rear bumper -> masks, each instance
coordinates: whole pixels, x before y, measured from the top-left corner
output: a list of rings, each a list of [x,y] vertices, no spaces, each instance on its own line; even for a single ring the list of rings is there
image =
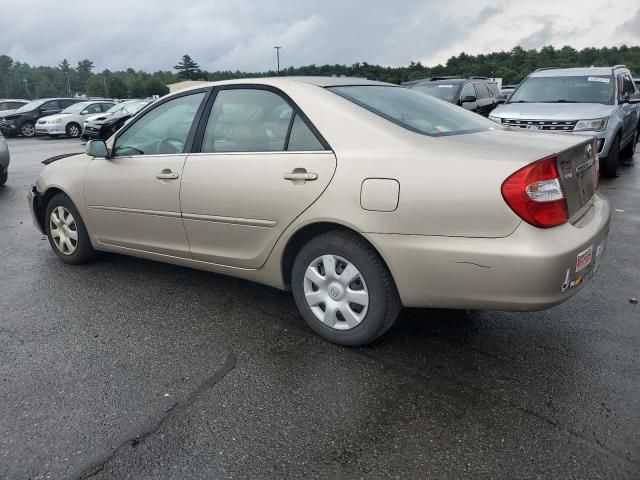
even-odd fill
[[[393,275],[404,306],[470,309],[510,310],[515,311],[540,310],[564,302],[584,287],[601,263],[609,229],[610,207],[606,199],[596,194],[592,207],[575,225],[566,224],[550,229],[535,228],[523,222],[510,236],[502,238],[431,237],[412,235],[366,234],[367,237],[384,257]],[[580,253],[584,259],[590,255],[592,260],[587,264],[578,266],[577,259]]]

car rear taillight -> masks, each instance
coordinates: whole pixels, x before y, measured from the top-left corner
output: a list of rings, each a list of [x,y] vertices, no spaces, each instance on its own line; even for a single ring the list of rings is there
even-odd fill
[[[518,216],[531,225],[541,228],[550,228],[568,222],[568,208],[565,196],[560,183],[560,179],[556,165],[558,158],[554,155],[528,165],[514,173],[503,182],[501,190],[504,199],[509,206]]]

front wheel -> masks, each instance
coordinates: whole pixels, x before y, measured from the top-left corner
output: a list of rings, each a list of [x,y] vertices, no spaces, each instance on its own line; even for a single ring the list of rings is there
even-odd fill
[[[84,223],[79,213],[70,198],[64,194],[56,194],[49,202],[46,209],[47,235],[50,245],[59,258],[64,262],[70,264],[82,264],[95,259],[96,253],[92,246]]]
[[[35,135],[35,126],[33,122],[26,121],[21,127],[20,130],[21,135],[25,137],[34,137]]]
[[[66,136],[69,138],[77,138],[81,135],[82,131],[80,126],[76,123],[71,123],[66,126],[65,132],[66,130]]]
[[[3,171],[5,172],[0,173],[0,186],[4,185],[6,182],[8,178],[8,171]]]
[[[600,171],[602,176],[606,178],[614,178],[618,176],[618,167],[620,152],[620,141],[619,137],[615,137],[615,138],[612,142],[608,155],[603,159],[601,160],[600,167]]]
[[[386,332],[394,323],[401,308],[400,300],[393,278],[377,252],[361,237],[346,231],[332,231],[321,235],[308,242],[299,252],[294,262],[291,281],[294,298],[300,312],[309,326],[322,337],[334,343],[347,346],[359,346],[371,342]]]

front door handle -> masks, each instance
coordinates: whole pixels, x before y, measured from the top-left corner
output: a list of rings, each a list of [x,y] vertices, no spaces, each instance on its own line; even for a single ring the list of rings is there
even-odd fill
[[[180,174],[172,172],[170,169],[165,169],[160,173],[156,174],[156,178],[158,179],[165,180],[171,180],[178,179]]]
[[[318,177],[317,173],[309,173],[305,171],[295,171],[288,173],[284,175],[284,179],[292,181],[312,181],[317,180]]]

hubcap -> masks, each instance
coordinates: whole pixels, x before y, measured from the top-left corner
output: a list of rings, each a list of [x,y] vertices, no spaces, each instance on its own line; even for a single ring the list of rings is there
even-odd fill
[[[69,132],[72,137],[77,137],[79,134],[79,130],[77,126],[75,125],[71,125],[69,128]]]
[[[78,238],[77,226],[74,218],[70,212],[63,206],[58,206],[51,212],[49,225],[51,236],[58,250],[65,255],[71,255],[77,250]]]
[[[337,330],[349,330],[360,324],[367,313],[369,302],[368,288],[362,275],[352,263],[341,257],[334,255],[324,255],[315,259],[306,269],[304,280],[304,292],[307,303],[311,310],[318,319],[326,325]]]

